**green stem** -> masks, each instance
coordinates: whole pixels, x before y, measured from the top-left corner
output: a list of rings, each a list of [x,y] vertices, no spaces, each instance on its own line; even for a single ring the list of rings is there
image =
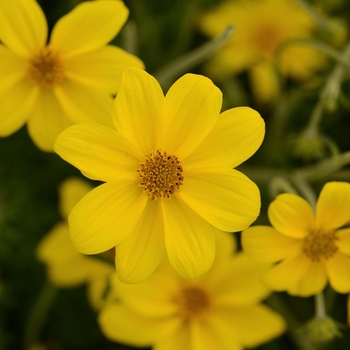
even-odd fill
[[[275,176],[277,177],[273,177],[269,184],[269,190],[271,199],[273,199],[279,194],[284,192],[289,193],[297,194],[296,190],[294,188],[289,181],[285,178],[280,176]]]
[[[52,285],[48,282],[46,282],[43,287],[32,309],[30,314],[24,331],[23,348],[25,350],[29,349],[32,344],[36,343],[39,337],[42,328],[49,311],[57,294],[58,290]]]
[[[315,210],[316,209],[316,205],[317,199],[315,194],[313,190],[307,180],[299,174],[295,174],[292,179],[302,195],[314,209]]]
[[[343,80],[345,75],[345,70],[349,68],[344,64],[343,59],[348,64],[347,60],[349,60],[350,56],[350,43],[348,43],[345,48],[341,55],[342,61],[338,63],[329,76],[325,85],[321,92],[320,97],[318,102],[314,108],[308,123],[306,127],[304,132],[306,136],[313,137],[319,133],[319,129],[323,114],[325,108],[333,106],[339,98],[340,92],[340,86]]]
[[[170,87],[174,80],[179,76],[190,70],[192,68],[208,59],[226,43],[233,33],[234,29],[233,26],[228,26],[220,36],[208,42],[196,49],[180,57],[174,61],[158,70],[154,75],[160,84],[165,90]]]
[[[321,293],[315,295],[315,318],[319,319],[323,319],[327,318],[327,314],[326,309],[324,296],[323,292],[319,292]]]

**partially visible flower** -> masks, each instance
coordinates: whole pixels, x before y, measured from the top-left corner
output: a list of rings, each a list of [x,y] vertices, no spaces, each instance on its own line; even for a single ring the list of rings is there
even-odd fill
[[[116,276],[112,277],[111,293],[116,293],[118,301],[113,302],[111,297],[100,312],[98,320],[102,331],[109,339],[132,346],[149,347],[159,350],[191,349],[210,350],[214,349],[227,350],[238,350],[248,347],[254,347],[280,335],[285,329],[285,324],[282,318],[266,306],[261,304],[261,300],[268,295],[269,291],[261,281],[261,277],[271,264],[257,264],[241,253],[234,253],[232,235],[220,231],[216,236],[217,244],[217,254],[214,264],[207,274],[190,281],[181,278],[166,261],[145,281],[135,285],[120,283]]]
[[[62,288],[66,288],[75,287],[84,284],[88,284],[90,301],[95,308],[99,308],[102,304],[101,297],[103,293],[103,289],[107,287],[107,278],[114,269],[110,263],[101,261],[96,258],[88,257],[78,252],[73,246],[70,240],[68,224],[66,220],[70,211],[77,202],[93,188],[84,181],[77,178],[70,178],[63,183],[59,189],[60,199],[60,211],[64,220],[56,225],[40,242],[37,248],[36,253],[38,260],[46,264],[48,279],[55,285]],[[114,254],[110,258],[114,259]]]
[[[342,334],[340,330],[341,325],[331,318],[331,317],[327,316],[323,318],[318,318],[316,317],[310,321],[304,326],[300,330],[306,334],[313,342],[318,343],[324,343],[332,341],[333,339],[342,337]]]
[[[247,228],[256,218],[260,210],[260,197],[258,187],[243,174],[233,169],[252,155],[261,144],[264,134],[264,122],[257,112],[247,107],[234,108],[221,113],[222,93],[208,78],[188,73],[173,84],[165,97],[158,82],[143,70],[129,67],[124,70],[121,88],[116,98],[115,129],[99,125],[74,125],[60,134],[55,143],[55,151],[64,159],[78,168],[89,178],[106,182],[92,191],[77,204],[69,216],[71,238],[75,247],[84,254],[97,254],[116,246],[116,266],[119,278],[125,282],[132,283],[139,282],[146,278],[156,269],[166,252],[173,267],[185,278],[195,278],[206,272],[212,264],[215,254],[215,235],[219,230],[234,232]]]
[[[61,131],[72,124],[82,122],[96,122],[112,125],[111,115],[113,108],[113,101],[111,95],[117,93],[120,83],[122,69],[125,65],[143,67],[142,61],[115,46],[107,45],[117,34],[127,19],[128,11],[121,0],[88,1],[81,3],[72,11],[61,18],[53,28],[49,43],[47,43],[48,29],[44,14],[35,0],[0,0],[0,69],[0,136],[7,136],[15,132],[27,122],[28,131],[35,144],[44,151],[52,151],[54,141]]]
[[[269,218],[273,227],[265,226],[258,226],[250,227],[242,233],[242,245],[245,252],[252,258],[259,261],[275,262],[276,264],[269,273],[265,276],[264,280],[274,291],[287,291],[290,295],[307,296],[317,294],[323,290],[328,281],[334,290],[340,293],[350,293],[350,228],[341,228],[349,223],[350,217],[350,184],[343,182],[328,182],[323,188],[318,199],[315,213],[307,202],[302,198],[293,194],[281,194],[270,205],[268,209]]]
[[[276,62],[276,50],[281,44],[291,39],[308,39],[313,38],[316,27],[316,23],[302,7],[293,0],[238,0],[236,1],[225,1],[202,16],[199,25],[201,30],[210,37],[214,37],[220,34],[228,24],[234,24],[235,32],[227,43],[208,64],[208,73],[214,77],[221,78],[230,74],[235,74],[248,70],[254,96],[262,102],[268,102],[277,96],[279,85],[279,79],[276,69],[276,64],[282,74],[300,80],[304,80],[310,77],[325,64],[325,57],[314,49],[301,45],[290,45],[284,49]]]

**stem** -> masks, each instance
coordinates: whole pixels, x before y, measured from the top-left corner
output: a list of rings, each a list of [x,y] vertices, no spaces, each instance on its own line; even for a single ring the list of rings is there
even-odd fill
[[[54,286],[47,282],[46,282],[43,287],[32,309],[30,314],[24,331],[23,348],[25,350],[29,349],[32,344],[36,343],[46,318],[56,296],[58,291]]]
[[[300,191],[304,197],[312,207],[315,211],[316,207],[317,199],[315,194],[313,190],[305,178],[301,176],[298,173],[293,176],[293,181]]]
[[[324,296],[323,292],[318,293],[320,294],[315,295],[315,318],[319,319],[323,319],[327,318],[327,314],[326,309]]]
[[[177,77],[209,58],[225,44],[234,32],[233,26],[229,25],[220,36],[208,42],[196,49],[180,57],[153,74],[164,89],[167,89]]]
[[[308,123],[306,127],[304,132],[306,136],[313,137],[319,133],[319,128],[322,118],[325,107],[332,106],[339,97],[340,91],[340,86],[344,78],[345,74],[345,70],[348,69],[343,63],[344,62],[339,62],[335,67],[329,76],[324,87],[321,92],[320,97],[318,102],[314,108]],[[345,48],[341,56],[344,61],[349,60],[350,56],[350,43],[348,43]]]
[[[283,177],[279,176],[275,176],[277,177],[273,177],[269,184],[269,189],[270,195],[272,199],[276,197],[279,194],[284,192],[289,193],[297,194],[296,190],[294,188],[288,180]]]

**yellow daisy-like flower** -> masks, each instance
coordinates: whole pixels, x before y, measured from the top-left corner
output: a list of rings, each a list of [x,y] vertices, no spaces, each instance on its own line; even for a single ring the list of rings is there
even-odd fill
[[[103,333],[112,340],[133,346],[148,347],[159,350],[210,350],[214,349],[227,350],[239,350],[245,347],[254,347],[281,334],[285,328],[284,319],[259,302],[268,295],[269,291],[261,281],[261,277],[271,264],[257,264],[241,253],[234,254],[232,235],[221,231],[216,237],[218,253],[212,268],[208,273],[194,280],[189,281],[181,278],[166,261],[160,267],[149,279],[136,285],[124,284],[112,276],[111,283],[111,293],[116,293],[116,303],[111,296],[99,314],[99,323]]]
[[[315,213],[307,202],[299,196],[292,194],[281,194],[270,205],[268,211],[269,218],[273,227],[263,226],[250,227],[242,233],[242,243],[244,251],[252,258],[261,261],[275,262],[277,263],[265,277],[265,282],[275,291],[286,291],[292,295],[307,296],[317,294],[323,290],[328,281],[334,290],[340,293],[350,293],[350,228],[340,228],[350,222],[350,184],[343,182],[330,182],[325,185],[320,194],[317,204]]]
[[[62,183],[59,189],[60,199],[60,210],[62,217],[66,220],[57,224],[40,242],[37,248],[36,253],[37,259],[47,265],[47,273],[50,281],[55,285],[62,288],[66,288],[75,287],[87,283],[89,287],[88,291],[90,301],[95,308],[99,308],[102,304],[101,296],[106,285],[108,277],[114,269],[111,264],[84,255],[78,252],[73,246],[69,237],[69,230],[67,220],[68,214],[77,202],[93,188],[84,181],[77,178],[71,178]]]
[[[114,46],[105,45],[114,38],[127,19],[128,11],[122,2],[117,0],[91,1],[84,2],[58,21],[52,31],[49,43],[47,43],[48,29],[44,14],[35,0],[0,0],[0,62],[0,136],[7,136],[15,132],[27,122],[28,131],[35,144],[44,151],[52,151],[54,141],[60,132],[72,124],[82,122],[97,122],[112,126],[111,115],[114,106],[111,95],[116,93],[119,89],[122,68],[127,65],[143,68],[142,62],[137,58]]]
[[[214,37],[220,34],[228,24],[235,25],[235,32],[230,40],[219,52],[208,65],[208,72],[214,76],[222,77],[228,74],[235,74],[248,69],[251,83],[256,98],[263,102],[268,101],[277,96],[279,85],[275,67],[276,63],[284,75],[297,79],[307,79],[318,69],[324,65],[324,57],[314,49],[299,45],[292,45],[283,50],[278,62],[275,61],[275,51],[279,45],[291,39],[303,39],[312,38],[316,25],[312,18],[293,0],[239,0],[235,1],[226,1],[202,16],[199,25],[201,30],[210,37]]]
[[[144,71],[136,68],[125,68],[120,89],[116,98],[114,120],[116,130],[100,125],[75,125],[65,130],[56,140],[55,151],[64,159],[78,168],[89,178],[106,182],[92,191],[77,204],[69,216],[71,239],[76,249],[86,254],[100,253],[116,246],[116,266],[120,280],[127,282],[138,282],[149,276],[159,264],[166,249],[172,266],[185,278],[194,278],[204,273],[210,268],[215,256],[215,244],[214,237],[218,230],[233,232],[247,228],[256,218],[260,210],[260,197],[258,187],[244,175],[232,169],[250,157],[260,147],[264,134],[264,122],[257,112],[247,107],[230,109],[221,114],[222,95],[219,89],[206,77],[188,74],[179,79],[170,89],[165,97],[158,82]]]

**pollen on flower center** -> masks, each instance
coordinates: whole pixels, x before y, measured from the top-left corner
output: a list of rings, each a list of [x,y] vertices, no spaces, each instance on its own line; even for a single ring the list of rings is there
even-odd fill
[[[48,47],[44,47],[34,54],[28,61],[27,74],[28,78],[41,87],[47,88],[51,88],[63,82],[65,77],[64,63],[58,51],[52,48]]]
[[[313,261],[319,261],[323,258],[328,259],[332,257],[338,250],[338,248],[335,241],[339,239],[334,231],[328,232],[316,231],[310,235],[304,240],[304,244],[303,251],[306,255],[309,258]]]
[[[210,296],[206,290],[198,286],[184,286],[181,290],[176,300],[178,304],[180,314],[184,319],[189,320],[196,319],[201,317],[209,311],[212,305]]]
[[[183,169],[181,163],[176,156],[167,154],[167,152],[158,150],[155,153],[153,152],[146,156],[145,162],[141,163],[139,168],[137,171],[141,180],[140,184],[144,189],[152,200],[156,200],[159,198],[170,198],[182,186],[184,178],[183,175]]]
[[[271,56],[276,48],[279,44],[281,40],[280,35],[279,29],[274,25],[266,23],[257,28],[253,35],[253,41],[256,47],[260,52],[262,54],[267,56]]]

